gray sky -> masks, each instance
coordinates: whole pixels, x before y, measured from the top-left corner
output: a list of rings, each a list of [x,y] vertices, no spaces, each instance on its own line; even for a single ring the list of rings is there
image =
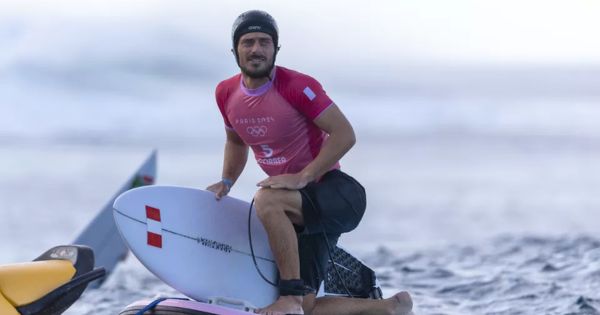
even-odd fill
[[[80,21],[84,23],[96,20],[103,23],[134,23],[151,27],[162,26],[190,29],[214,43],[228,48],[231,23],[238,14],[248,9],[258,8],[269,11],[278,21],[281,33],[281,43],[286,53],[280,56],[292,60],[300,55],[309,58],[313,53],[338,62],[364,61],[385,64],[391,62],[395,64],[428,62],[441,63],[592,64],[600,64],[600,0],[485,0],[337,1],[252,1],[250,6],[247,1],[132,0],[56,0],[50,1],[10,0],[0,2],[0,19],[25,21],[30,24],[43,24],[55,20]]]

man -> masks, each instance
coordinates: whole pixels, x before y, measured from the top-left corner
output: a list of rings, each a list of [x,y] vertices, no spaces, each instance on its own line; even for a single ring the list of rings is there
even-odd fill
[[[219,83],[216,90],[216,98],[226,126],[226,139],[222,180],[208,187],[218,199],[227,194],[244,169],[250,146],[259,165],[270,176],[257,184],[260,188],[254,198],[257,215],[265,227],[280,276],[279,288],[280,296],[276,302],[260,310],[261,314],[406,314],[413,308],[409,293],[401,292],[386,300],[371,300],[334,297],[314,298],[325,275],[329,246],[334,246],[340,234],[353,230],[361,219],[366,207],[365,191],[357,181],[340,170],[339,160],[356,143],[353,128],[336,105],[331,101],[317,81],[309,76],[275,65],[278,46],[278,28],[273,18],[266,12],[253,10],[244,13],[237,18],[232,29],[233,53],[242,73]]]

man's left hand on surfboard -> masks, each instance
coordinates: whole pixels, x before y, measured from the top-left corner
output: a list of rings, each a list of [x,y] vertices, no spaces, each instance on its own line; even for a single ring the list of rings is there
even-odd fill
[[[205,190],[210,191],[215,193],[215,197],[218,201],[219,200],[224,196],[228,194],[230,190],[230,186],[226,185],[223,181],[221,181],[207,187]]]

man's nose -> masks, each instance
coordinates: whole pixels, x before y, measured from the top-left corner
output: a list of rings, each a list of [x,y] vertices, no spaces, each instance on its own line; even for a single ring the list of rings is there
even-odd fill
[[[251,52],[261,51],[259,50],[261,50],[261,46],[259,42],[257,41],[256,43],[255,41],[251,47]]]

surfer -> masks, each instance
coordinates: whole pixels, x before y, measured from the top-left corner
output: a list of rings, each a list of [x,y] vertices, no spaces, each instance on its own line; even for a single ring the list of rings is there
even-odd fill
[[[279,288],[280,296],[276,302],[260,310],[260,314],[409,314],[412,308],[412,301],[408,292],[400,292],[388,299],[374,300],[333,297],[314,298],[324,278],[328,259],[328,252],[336,243],[340,234],[353,230],[361,220],[366,207],[366,197],[364,189],[358,181],[340,170],[339,161],[355,143],[355,135],[351,125],[339,108],[327,95],[317,80],[306,75],[274,64],[280,47],[276,22],[267,12],[253,10],[241,14],[234,22],[232,32],[232,50],[241,73],[219,83],[216,89],[216,100],[225,124],[226,138],[222,180],[208,187],[219,199],[228,193],[244,169],[247,160],[249,148],[253,150],[256,160],[268,177],[257,184],[260,188],[254,198],[257,215],[265,227],[280,275]]]

